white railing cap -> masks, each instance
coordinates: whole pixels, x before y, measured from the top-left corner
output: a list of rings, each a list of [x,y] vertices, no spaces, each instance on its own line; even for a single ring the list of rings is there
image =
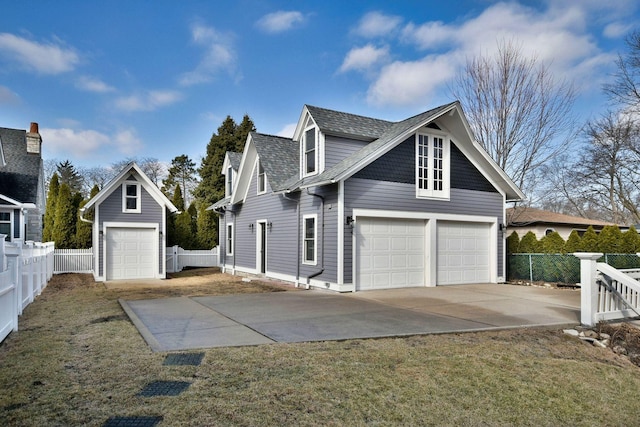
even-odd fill
[[[572,254],[582,260],[596,260],[603,256],[604,255],[603,253],[589,252],[576,252]]]

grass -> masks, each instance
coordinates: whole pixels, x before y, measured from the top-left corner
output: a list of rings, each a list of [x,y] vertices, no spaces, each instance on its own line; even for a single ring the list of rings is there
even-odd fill
[[[217,274],[207,276],[198,284],[131,289],[108,289],[81,275],[57,275],[21,318],[20,331],[11,334],[0,346],[0,425],[24,426],[61,425],[102,425],[111,416],[164,416],[161,425],[252,425],[543,425],[637,425],[639,419],[637,397],[640,392],[640,369],[612,351],[588,346],[558,330],[536,329],[378,339],[208,349],[201,366],[162,366],[167,353],[152,353],[116,300],[183,295],[210,295],[244,292],[269,292],[283,289],[275,285],[241,282],[236,278]],[[192,385],[177,397],[140,397],[136,394],[151,380],[191,381]]]

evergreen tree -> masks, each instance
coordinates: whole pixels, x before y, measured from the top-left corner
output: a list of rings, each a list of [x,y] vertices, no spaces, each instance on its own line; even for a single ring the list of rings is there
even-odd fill
[[[175,187],[173,195],[172,200],[171,200],[174,206],[181,212],[185,210],[185,205],[180,184],[176,184]]]
[[[620,230],[616,224],[612,226],[605,226],[600,233],[598,237],[598,241],[597,250],[599,252],[611,254],[614,253],[621,253],[623,244],[623,236]]]
[[[202,248],[211,248],[216,245],[218,233],[217,227],[218,221],[217,214],[205,209],[225,196],[225,181],[221,171],[225,156],[227,151],[242,151],[250,131],[255,131],[255,127],[249,116],[245,115],[241,124],[237,125],[231,116],[227,116],[221,125],[212,136],[207,146],[206,154],[202,161],[199,169],[200,181],[194,192],[198,207],[197,234],[198,245]]]
[[[530,231],[524,235],[520,242],[519,249],[520,253],[539,253],[541,249],[540,248],[540,244],[537,238],[533,232]]]
[[[186,155],[181,155],[174,158],[168,171],[169,175],[163,182],[165,189],[170,189],[180,185],[181,191],[181,197],[185,199],[189,200],[189,195],[193,189],[196,182],[196,164]],[[184,210],[184,205],[183,208],[179,210]]]
[[[637,231],[633,224],[623,235],[622,240],[621,253],[640,253],[640,236]]]
[[[52,239],[55,243],[56,247],[61,249],[72,248],[74,243],[76,219],[76,210],[74,206],[74,198],[71,193],[70,187],[65,182],[59,186],[58,198],[56,203],[55,224],[52,234]]]
[[[177,244],[181,247],[185,249],[192,249],[196,246],[194,243],[194,237],[192,234],[191,217],[188,211],[183,211],[177,215],[175,222],[175,232]]]
[[[570,234],[565,245],[565,251],[570,254],[575,252],[579,252],[581,247],[581,239],[577,231],[573,230]]]
[[[59,175],[60,180],[60,184],[67,184],[69,187],[72,194],[82,191],[83,185],[83,178],[71,163],[69,160],[66,160],[57,164],[57,172]]]
[[[191,203],[188,209],[187,210],[191,219],[191,233],[194,238],[195,239],[197,235],[197,209],[195,203]],[[197,243],[195,245],[197,248]]]
[[[582,252],[597,252],[598,244],[598,236],[593,227],[589,226],[586,231],[582,237],[581,241],[580,250]]]
[[[507,254],[519,253],[519,249],[520,241],[518,234],[514,231],[508,236],[506,241],[507,247]]]
[[[60,187],[58,173],[54,173],[50,180],[44,216],[43,233],[43,239],[45,242],[52,241],[52,236],[55,225],[56,205],[58,197],[59,187]]]
[[[168,236],[167,241],[168,246],[178,245],[184,248],[181,244],[181,240],[177,233],[176,226],[176,221],[179,214],[170,214],[167,218],[167,232]],[[173,195],[172,200],[171,200],[175,207],[181,212],[184,210],[184,201],[182,197],[182,193],[180,185],[176,183]]]
[[[555,231],[546,235],[541,239],[540,244],[541,248],[544,253],[554,254],[558,254],[565,253],[565,243],[564,239],[560,236],[558,232]]]
[[[77,218],[75,240],[75,248],[81,249],[92,248],[92,224],[81,220],[78,212]],[[95,184],[91,190],[89,199],[83,200],[79,206],[80,209],[85,206],[89,201],[92,198],[99,192],[99,187]],[[92,221],[94,218],[94,209],[89,210],[91,211],[85,212],[84,217],[87,220]]]

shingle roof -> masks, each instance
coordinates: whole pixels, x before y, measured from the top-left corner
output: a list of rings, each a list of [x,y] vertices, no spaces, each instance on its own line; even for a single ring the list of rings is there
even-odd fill
[[[534,208],[528,207],[518,207],[516,208],[507,208],[506,213],[508,222],[508,226],[523,226],[537,223],[552,224],[582,225],[587,226],[592,225],[597,226],[615,225],[609,222],[562,214]]]
[[[37,203],[38,193],[38,183],[40,172],[42,168],[42,160],[40,155],[27,153],[26,131],[6,128],[0,128],[0,141],[6,162],[5,166],[0,166],[0,194],[4,195],[22,203]]]
[[[360,139],[368,139],[373,140],[378,138],[394,123],[389,121],[342,112],[306,105],[306,107],[322,132],[326,134],[332,134],[350,136]]]
[[[242,153],[241,153],[229,151],[226,154],[228,155],[232,168],[237,171],[239,169],[242,157]]]
[[[258,156],[267,176],[268,181],[273,191],[279,191],[284,183],[293,176],[298,176],[299,172],[299,156],[298,143],[289,138],[263,134],[252,132],[251,137],[256,149]]]

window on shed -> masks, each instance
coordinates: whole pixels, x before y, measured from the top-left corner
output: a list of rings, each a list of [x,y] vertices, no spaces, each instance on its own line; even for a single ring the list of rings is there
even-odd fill
[[[317,244],[316,215],[309,215],[303,217],[303,263],[315,265],[316,264],[317,248]]]
[[[140,196],[141,198],[140,184],[135,182],[125,182],[123,185],[123,212],[128,213],[140,213],[141,209]]]

